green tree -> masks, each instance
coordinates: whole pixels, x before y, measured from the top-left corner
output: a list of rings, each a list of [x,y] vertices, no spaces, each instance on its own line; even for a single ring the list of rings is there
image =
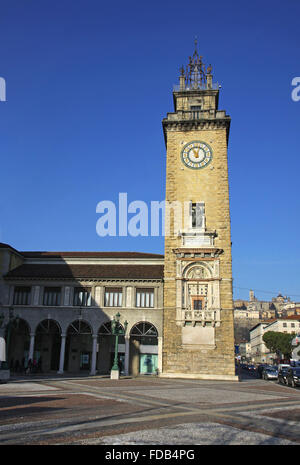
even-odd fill
[[[275,353],[278,351],[279,341],[279,333],[274,331],[267,331],[263,336],[263,340],[266,346],[270,351],[270,352]]]
[[[280,343],[280,349],[279,347],[280,352],[285,356],[283,357],[290,358],[291,356],[291,352],[292,354],[293,347],[291,343],[295,335],[293,334],[283,333],[279,333],[281,334]]]
[[[267,331],[263,336],[263,340],[267,348],[273,353],[277,354],[282,353],[284,357],[291,357],[291,353],[293,348],[291,344],[292,339],[294,338],[294,334],[282,333],[283,332]]]

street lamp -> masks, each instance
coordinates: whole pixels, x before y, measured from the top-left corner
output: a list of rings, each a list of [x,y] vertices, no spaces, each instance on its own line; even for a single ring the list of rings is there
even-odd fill
[[[119,379],[119,375],[118,356],[118,340],[119,336],[125,336],[126,331],[128,323],[125,319],[124,324],[124,330],[120,323],[120,313],[118,312],[114,317],[112,321],[111,322],[111,331],[113,336],[114,334],[115,338],[115,347],[114,362],[111,371],[111,378],[114,379]]]

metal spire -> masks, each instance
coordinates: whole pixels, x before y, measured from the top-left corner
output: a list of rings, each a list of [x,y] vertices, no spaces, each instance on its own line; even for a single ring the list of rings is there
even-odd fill
[[[212,70],[211,65],[209,65],[206,71],[205,66],[202,60],[203,57],[198,55],[198,41],[196,35],[194,41],[195,49],[193,56],[189,56],[189,62],[186,68],[185,77],[186,85],[190,85],[194,89],[200,88],[204,83],[205,85],[207,81],[206,74],[210,74]]]

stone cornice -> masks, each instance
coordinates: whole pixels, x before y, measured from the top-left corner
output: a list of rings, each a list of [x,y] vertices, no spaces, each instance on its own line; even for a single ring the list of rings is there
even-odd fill
[[[195,129],[195,130],[204,129],[210,129],[229,128],[230,124],[230,117],[224,119],[215,119],[203,120],[199,119],[199,120],[194,119],[190,120],[175,120],[169,121],[168,119],[164,119],[162,122],[164,129],[175,131],[181,131]]]
[[[176,132],[203,130],[210,130],[227,129],[227,141],[228,143],[229,132],[231,119],[228,115],[224,118],[220,119],[199,119],[177,120],[168,120],[167,118],[163,119],[162,123],[164,135],[165,143],[167,143],[167,132]]]
[[[224,251],[222,250],[224,249],[210,247],[212,248],[185,248],[179,247],[181,248],[173,249],[173,252],[177,255],[177,259],[183,260],[187,260],[200,261],[203,259],[211,259],[219,257]]]
[[[222,281],[222,278],[215,278],[217,277],[209,278],[203,278],[199,279],[193,278],[190,279],[185,277],[176,277],[175,279],[180,281],[187,282],[200,282],[198,283],[207,282],[218,281]]]
[[[163,128],[170,131],[179,131],[190,130],[191,128],[196,129],[210,129],[229,128],[231,120],[230,116],[226,116],[225,118],[198,119],[181,119],[171,120],[164,118],[162,122]]]
[[[173,96],[178,98],[179,97],[189,97],[187,98],[193,97],[197,97],[205,95],[206,96],[217,96],[219,93],[219,89],[207,88],[203,89],[192,89],[174,90],[173,92]]]

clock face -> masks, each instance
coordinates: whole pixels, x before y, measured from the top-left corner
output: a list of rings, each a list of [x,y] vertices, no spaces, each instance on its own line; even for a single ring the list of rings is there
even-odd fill
[[[199,169],[203,168],[211,162],[212,158],[212,150],[209,145],[203,142],[199,141],[194,141],[185,145],[182,150],[181,155],[182,160],[185,165],[190,168],[195,169]]]

